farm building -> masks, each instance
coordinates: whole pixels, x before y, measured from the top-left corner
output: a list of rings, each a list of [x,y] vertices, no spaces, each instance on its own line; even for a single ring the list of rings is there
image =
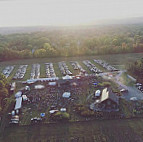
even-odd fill
[[[96,104],[95,102],[95,110],[102,111],[110,112],[113,111],[119,111],[119,99],[116,95],[116,94],[113,93],[111,89],[106,88],[104,89],[103,89],[100,99]]]

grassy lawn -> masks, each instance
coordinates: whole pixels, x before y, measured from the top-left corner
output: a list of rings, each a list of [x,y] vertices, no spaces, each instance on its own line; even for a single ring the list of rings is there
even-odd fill
[[[1,62],[0,63],[0,67],[2,64],[2,66],[17,64],[17,65],[26,64],[40,63],[51,62],[56,63],[60,61],[79,61],[86,60],[101,59],[107,61],[109,64],[114,65],[123,65],[127,63],[132,62],[140,58],[142,58],[143,54],[143,53],[129,53],[127,54],[118,54],[104,55],[92,56],[88,56],[72,57],[64,57],[50,58],[46,58],[34,59],[30,59],[16,60]]]
[[[94,142],[92,141],[99,142],[132,142],[139,141],[143,137],[142,133],[143,129],[143,125],[142,127],[143,119],[138,119],[140,120],[113,120],[97,121],[87,122],[71,123],[67,123],[49,124],[40,126],[40,125],[33,126],[15,127],[6,128],[6,129],[0,142],[46,142],[50,141],[51,142],[55,142],[59,141],[61,142],[76,141],[83,142],[83,141],[88,142]]]
[[[15,65],[15,67],[8,78],[8,80],[10,80],[11,81],[17,70],[19,66],[17,65]]]
[[[121,99],[120,102],[120,108],[123,113],[127,119],[128,118],[130,117],[134,114],[131,112],[131,108],[130,108],[131,106],[131,102],[129,102],[125,100]]]
[[[119,81],[128,86],[133,86],[135,82],[134,82],[126,75],[129,75],[125,72],[123,73],[122,74],[119,80],[121,80]]]
[[[45,78],[46,76],[46,70],[44,62],[43,64],[40,64],[40,78]]]
[[[0,66],[0,71],[1,73],[4,68],[4,66]]]
[[[30,75],[32,67],[32,65],[28,65],[24,78],[22,79],[23,81],[29,79],[30,79]]]
[[[62,77],[62,75],[59,69],[58,63],[55,63],[53,64],[55,73],[57,77]]]
[[[121,70],[125,70],[125,65],[114,65],[114,67]]]

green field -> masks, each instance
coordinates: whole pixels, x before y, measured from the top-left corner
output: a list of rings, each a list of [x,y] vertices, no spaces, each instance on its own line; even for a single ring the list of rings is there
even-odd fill
[[[142,122],[143,124],[143,119],[136,119],[132,120],[111,120],[97,121],[85,122],[67,123],[49,124],[45,125],[41,125],[18,127],[14,127],[6,128],[5,132],[0,140],[2,142],[141,142],[143,138],[142,131],[143,133],[143,129]]]
[[[10,61],[0,62],[0,67],[1,65],[3,66],[16,64],[15,65],[27,64],[38,63],[42,63],[51,62],[56,63],[60,61],[78,61],[94,59],[101,59],[105,60],[111,64],[117,65],[121,65],[125,64],[129,62],[135,61],[137,59],[142,58],[143,54],[143,53],[129,53],[125,54],[111,54],[109,55],[89,56],[72,57],[65,57],[49,58],[43,58],[37,59],[39,58],[34,59],[30,59],[18,60],[14,60]]]

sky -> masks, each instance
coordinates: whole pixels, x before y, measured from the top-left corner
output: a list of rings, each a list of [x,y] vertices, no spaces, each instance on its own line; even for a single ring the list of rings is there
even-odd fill
[[[109,19],[124,19],[130,17],[139,17],[143,16],[143,0],[0,0],[0,27],[19,26],[38,26],[42,25],[55,26],[63,26],[84,25],[94,23],[95,21]]]

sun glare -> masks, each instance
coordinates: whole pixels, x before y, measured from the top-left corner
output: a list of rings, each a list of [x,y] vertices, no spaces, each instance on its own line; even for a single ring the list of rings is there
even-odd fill
[[[106,1],[106,0],[74,0],[23,0],[8,0],[6,1],[0,1],[0,26],[22,26],[43,25],[70,25],[89,24],[94,23],[98,20],[110,19],[114,18],[118,19],[119,18],[124,18],[134,16],[142,16],[143,12],[141,5],[143,4],[142,0],[131,0],[133,1],[125,0],[127,1],[119,0],[121,1],[110,0]]]

